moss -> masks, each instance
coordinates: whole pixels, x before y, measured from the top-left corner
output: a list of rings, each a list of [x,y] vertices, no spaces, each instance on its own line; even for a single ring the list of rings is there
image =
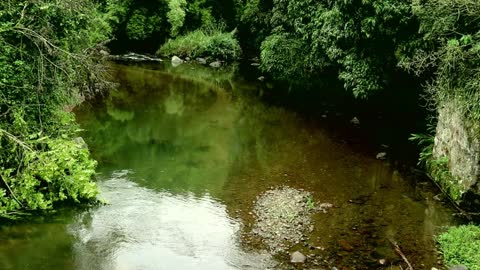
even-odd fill
[[[448,169],[448,160],[446,157],[439,159],[430,159],[427,163],[427,171],[434,180],[441,186],[443,190],[451,199],[457,203],[460,203],[463,193],[464,193],[462,189],[458,179],[453,176]]]
[[[480,270],[480,227],[475,225],[462,225],[464,226],[452,227],[446,232],[440,235],[437,239],[440,248],[444,256],[445,263],[448,265],[464,265],[471,270]]]

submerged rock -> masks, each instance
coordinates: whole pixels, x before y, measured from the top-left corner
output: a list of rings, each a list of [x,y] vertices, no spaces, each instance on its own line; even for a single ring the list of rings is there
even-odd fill
[[[306,259],[307,259],[305,255],[298,251],[292,253],[290,257],[290,262],[293,263],[305,263]]]

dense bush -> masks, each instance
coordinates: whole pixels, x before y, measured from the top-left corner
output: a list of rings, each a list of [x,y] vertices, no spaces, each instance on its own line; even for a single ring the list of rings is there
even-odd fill
[[[408,47],[411,52],[411,56],[402,59],[401,66],[418,74],[433,74],[431,81],[426,88],[432,107],[436,108],[447,100],[454,100],[459,103],[458,109],[468,118],[478,123],[480,119],[480,26],[478,19],[480,15],[480,2],[469,0],[430,0],[424,1],[414,0],[413,5],[413,12],[420,20],[420,37],[412,40]]]
[[[199,29],[169,41],[158,50],[157,54],[165,56],[169,56],[176,55],[182,57],[187,57],[194,58],[201,57],[213,59],[221,59],[227,61],[237,60],[241,54],[241,50],[237,40],[234,38],[234,32],[226,33],[218,29],[207,30]]]
[[[75,202],[94,199],[97,191],[91,179],[94,172],[95,162],[90,159],[88,151],[80,149],[72,140],[77,128],[71,115],[63,110],[65,106],[77,102],[80,98],[94,93],[106,85],[103,75],[103,65],[94,54],[99,50],[93,47],[106,39],[110,29],[102,14],[98,12],[94,3],[90,0],[70,1],[37,1],[14,0],[0,2],[0,195],[0,215],[7,216],[14,211],[52,208],[54,203],[60,201],[70,201]]]
[[[153,52],[161,46],[167,39],[183,35],[203,27],[210,27],[218,23],[227,25],[229,30],[234,29],[237,19],[237,10],[241,8],[240,1],[234,0],[165,0],[145,1],[123,0],[99,0],[102,4],[102,10],[107,16],[109,22],[113,29],[114,39],[109,46],[116,52],[122,52],[130,50],[145,52]]]
[[[357,97],[364,98],[387,87],[391,81],[391,77],[398,71],[396,53],[415,31],[415,21],[412,20],[410,2],[406,0],[371,1],[318,1],[314,0],[300,1],[288,1],[274,0],[272,7],[270,19],[271,34],[274,38],[267,38],[262,48],[262,54],[263,69],[267,71],[274,70],[276,75],[285,78],[296,79],[298,74],[310,73],[312,77],[328,68],[337,70],[338,77],[344,84],[345,89],[349,90]],[[284,55],[278,54],[276,46],[269,46],[274,39],[288,45],[289,41],[281,41],[277,38],[282,36],[297,41],[292,46],[301,42],[304,54],[297,54],[292,58],[292,52],[288,52]]]

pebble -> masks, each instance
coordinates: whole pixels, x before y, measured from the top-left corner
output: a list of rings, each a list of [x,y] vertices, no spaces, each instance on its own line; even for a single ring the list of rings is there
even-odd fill
[[[290,262],[293,263],[304,263],[306,260],[306,256],[301,253],[302,252],[297,251],[291,254],[291,258]]]
[[[338,243],[341,248],[346,251],[352,251],[354,249],[353,246],[350,245],[347,241],[342,239],[343,240],[339,240]]]

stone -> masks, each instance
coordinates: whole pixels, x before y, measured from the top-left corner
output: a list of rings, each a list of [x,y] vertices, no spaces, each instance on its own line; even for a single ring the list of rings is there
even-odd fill
[[[290,262],[293,263],[304,263],[306,260],[307,259],[305,255],[298,251],[297,251],[293,253],[292,253],[290,257]]]
[[[258,76],[258,80],[263,82],[265,79],[265,77],[264,76],[260,76],[259,78]]]
[[[82,149],[87,149],[88,151],[88,146],[82,137],[77,137],[73,139],[73,141],[78,147]]]
[[[174,67],[178,66],[184,62],[183,60],[176,56],[173,56],[171,62]]]
[[[219,68],[223,65],[222,64],[220,61],[217,61],[210,63],[210,66],[214,68]]]
[[[190,57],[186,57],[185,60],[186,61],[190,61],[191,60]]]
[[[385,152],[381,152],[376,155],[376,159],[381,160],[385,160],[387,156],[387,153]]]
[[[99,51],[100,55],[107,56],[109,56],[109,53],[108,52],[104,50],[101,50]]]
[[[468,270],[468,268],[466,266],[462,265],[454,265],[456,266],[452,266],[447,269],[449,270]]]
[[[261,65],[258,63],[251,63],[251,66],[258,67]]]
[[[196,60],[199,64],[206,65],[207,63],[206,59],[202,58],[197,58]]]
[[[355,125],[359,125],[360,123],[359,119],[357,117],[353,117],[351,121],[350,122]]]
[[[352,251],[354,249],[352,245],[350,245],[347,241],[342,239],[343,240],[339,240],[338,243],[341,248],[346,251]]]

